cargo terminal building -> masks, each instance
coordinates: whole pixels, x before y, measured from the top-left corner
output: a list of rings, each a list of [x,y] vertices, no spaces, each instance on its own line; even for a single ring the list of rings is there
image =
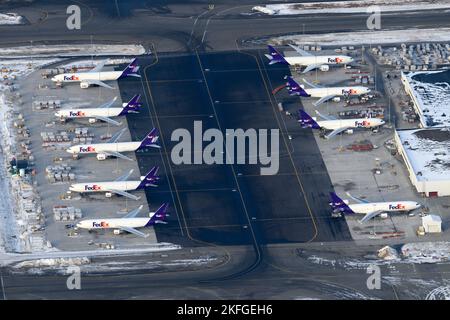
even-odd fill
[[[412,183],[418,192],[427,197],[440,196],[450,196],[450,127],[442,127],[440,128],[432,128],[414,129],[396,130],[395,135],[395,140],[398,152],[402,157],[406,165]]]

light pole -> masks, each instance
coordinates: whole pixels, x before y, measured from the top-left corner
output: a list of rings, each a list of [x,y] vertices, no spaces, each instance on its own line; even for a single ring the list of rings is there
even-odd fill
[[[93,66],[93,56],[94,52],[93,45],[93,37],[94,36],[90,35],[91,49],[91,61]]]

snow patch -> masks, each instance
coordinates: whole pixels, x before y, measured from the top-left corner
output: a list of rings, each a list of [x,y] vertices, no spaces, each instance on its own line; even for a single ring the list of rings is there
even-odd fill
[[[269,39],[269,44],[278,45],[284,45],[290,43],[298,45],[302,45],[307,44],[312,45],[333,46],[371,44],[390,44],[416,42],[421,42],[425,39],[429,42],[441,42],[450,41],[450,28],[442,28],[436,29],[431,28],[427,29],[416,29],[368,31],[347,32],[320,34],[302,34],[276,37]]]
[[[25,22],[23,17],[14,13],[0,13],[0,25],[17,25],[24,24]]]
[[[441,1],[411,0],[407,1],[403,0],[367,0],[365,1],[338,1],[322,3],[324,2],[299,3],[279,4],[259,6],[253,6],[252,11],[270,15],[290,15],[313,14],[344,13],[367,13],[367,8],[375,5],[379,7],[382,13],[387,12],[409,11],[422,10],[445,9],[450,8],[450,3],[447,1]]]
[[[97,56],[120,55],[128,55],[135,56],[144,54],[146,51],[142,45],[138,45],[128,44],[124,45],[88,44],[81,44],[77,45],[36,45],[30,46],[8,47],[0,48],[0,58],[11,57],[17,58],[34,57],[61,57],[84,56]]]
[[[78,266],[88,264],[90,263],[90,259],[86,257],[77,257],[75,258],[52,258],[33,260],[29,260],[18,263],[12,267],[15,269],[30,268],[38,268],[53,267],[57,266],[60,267],[65,267],[77,265]]]

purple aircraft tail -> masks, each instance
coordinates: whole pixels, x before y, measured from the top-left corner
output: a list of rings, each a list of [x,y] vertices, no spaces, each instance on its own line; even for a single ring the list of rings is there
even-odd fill
[[[159,168],[158,166],[155,166],[148,172],[136,189],[140,189],[152,186],[157,186],[157,183],[159,179],[159,176],[157,175]]]
[[[269,45],[268,46],[269,54],[264,55],[270,60],[269,65],[275,64],[276,63],[289,64],[285,59],[273,46]]]
[[[298,110],[299,116],[299,120],[298,120],[303,128],[307,128],[320,129],[320,127],[316,121],[304,111],[300,109]]]
[[[141,97],[142,96],[138,94],[132,97],[132,98],[125,106],[119,114],[119,116],[125,115],[129,113],[139,113],[138,108],[142,105],[139,101]]]
[[[141,143],[137,150],[143,149],[149,147],[158,147],[160,146],[156,144],[159,137],[158,134],[158,129],[154,128],[146,135],[146,136],[141,142]]]
[[[287,88],[290,95],[298,95],[304,97],[310,97],[311,95],[306,92],[292,77],[288,77],[288,81],[286,85]]]
[[[138,75],[139,66],[137,63],[137,59],[135,58],[123,71],[119,79],[124,78],[129,76],[140,77],[139,73]]]
[[[350,209],[350,207],[338,196],[334,192],[330,192],[330,196],[331,200],[330,205],[335,213],[341,213],[354,214],[354,211]]]
[[[149,220],[146,225],[146,227],[149,226],[159,223],[165,223],[165,219],[168,215],[167,212],[169,205],[168,203],[163,203],[165,204],[161,205],[159,209],[157,209],[157,210]]]

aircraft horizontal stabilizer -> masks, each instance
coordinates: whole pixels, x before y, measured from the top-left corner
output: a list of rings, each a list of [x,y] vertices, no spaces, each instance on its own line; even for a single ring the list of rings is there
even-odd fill
[[[95,116],[96,119],[109,123],[114,125],[119,126],[123,123],[119,122],[118,122],[114,120],[107,117],[101,116]]]
[[[382,213],[382,211],[380,210],[376,210],[378,211],[374,211],[367,214],[360,220],[359,219],[359,223],[363,224],[364,223],[378,215]]]
[[[149,235],[135,229],[131,227],[121,226],[120,229],[125,231],[136,235],[145,238],[147,238]]]

